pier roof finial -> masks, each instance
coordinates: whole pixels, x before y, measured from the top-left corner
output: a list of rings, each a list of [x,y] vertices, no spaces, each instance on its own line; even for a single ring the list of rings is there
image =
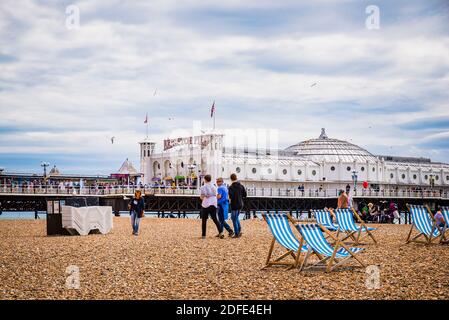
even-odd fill
[[[320,133],[319,139],[328,139],[328,137],[325,131],[325,128],[322,128],[321,131],[321,135]]]

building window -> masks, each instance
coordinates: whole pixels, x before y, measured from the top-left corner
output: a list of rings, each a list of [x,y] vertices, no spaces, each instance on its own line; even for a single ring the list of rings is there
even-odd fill
[[[413,176],[414,181],[415,180],[417,179],[417,175],[415,173]]]
[[[257,169],[255,168],[253,168],[252,171],[253,174],[256,174],[257,173]]]
[[[283,174],[286,175],[287,173],[287,169],[283,169]]]
[[[435,180],[439,181],[437,180],[439,180],[439,176],[437,174],[435,177]]]
[[[272,174],[272,169],[270,168],[268,168],[267,172],[269,173],[267,174]]]
[[[301,175],[302,173],[302,171],[300,169],[297,171],[298,175]],[[447,177],[449,178],[449,176]],[[449,179],[448,179],[448,180],[449,180]]]
[[[351,167],[348,166],[347,169],[347,171],[351,171]]]
[[[404,174],[402,174],[402,179],[405,179],[406,177],[406,175]]]
[[[335,167],[333,165],[331,168],[331,171],[335,171]]]
[[[366,170],[365,169],[364,167],[361,167],[361,170],[362,172]]]
[[[449,181],[449,174],[447,177],[446,175],[446,180]]]
[[[180,165],[181,165],[181,168],[184,168],[184,163],[182,161]]]
[[[372,171],[375,172],[375,168],[373,166]]]
[[[236,170],[237,173],[240,173],[241,172],[241,168],[239,167],[237,167]]]
[[[226,171],[225,170],[224,166],[223,168],[222,166],[222,172]]]
[[[317,173],[316,170],[313,170],[312,173],[313,176],[316,176]]]
[[[392,179],[394,178],[394,174],[392,172],[390,175],[391,180]]]
[[[425,175],[424,178],[426,180],[428,180],[428,175]]]

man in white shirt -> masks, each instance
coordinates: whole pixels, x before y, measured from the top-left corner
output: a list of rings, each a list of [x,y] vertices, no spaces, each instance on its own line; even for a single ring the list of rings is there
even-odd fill
[[[218,238],[224,238],[224,234],[220,229],[220,223],[218,222],[216,214],[218,205],[217,204],[217,188],[211,184],[211,176],[209,175],[204,176],[205,184],[201,187],[200,192],[200,198],[202,201],[202,208],[201,212],[202,222],[202,238],[205,239],[206,237],[206,231],[207,221],[210,214],[212,219],[216,226],[219,233]]]

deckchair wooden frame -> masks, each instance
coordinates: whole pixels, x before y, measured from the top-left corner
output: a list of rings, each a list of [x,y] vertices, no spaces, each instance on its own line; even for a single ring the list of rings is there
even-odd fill
[[[426,209],[430,216],[432,221],[432,228],[429,236],[423,233],[416,228],[414,222],[412,222],[410,230],[407,237],[406,244],[413,242],[418,243],[427,244],[431,244],[434,239],[437,239],[441,236],[438,236],[434,237],[433,234],[436,228],[438,230],[434,216],[428,205],[425,205],[424,208]],[[420,233],[411,238],[411,237],[414,229],[415,229]],[[411,209],[409,204],[406,204],[410,214],[411,214]],[[418,240],[422,235],[425,239],[425,241]],[[441,237],[440,240],[441,242]]]
[[[317,224],[317,226],[328,236],[324,238],[332,238],[335,243],[334,250],[331,256],[324,257],[323,255],[313,250],[309,244],[309,249],[300,267],[300,272],[313,268],[321,266],[326,266],[326,272],[331,272],[337,267],[344,263],[353,257],[362,267],[366,267],[360,259],[355,255],[358,253],[353,253],[343,242],[343,241],[334,236],[331,232],[322,226]],[[336,255],[341,246],[351,255],[345,258],[336,258]],[[309,266],[306,266],[309,259],[312,255],[318,257],[319,261]],[[301,242],[304,242],[304,238],[301,234]]]
[[[299,246],[297,251],[290,250],[281,245],[280,246],[287,251],[276,258],[271,259],[274,249],[276,242],[277,242],[273,234],[272,239],[270,247],[265,266],[260,269],[263,270],[269,267],[274,266],[285,266],[287,270],[297,267],[299,263],[301,255],[301,250],[303,246],[303,239],[299,240]],[[290,214],[286,214],[288,219],[294,225],[295,221]],[[294,262],[283,261],[283,260],[290,256],[293,258]],[[262,214],[264,220],[268,224],[265,214]]]
[[[368,228],[364,222],[360,217],[356,211],[352,208],[351,210],[356,219],[360,226],[358,231],[349,231],[340,230],[340,226],[338,229],[337,234],[337,238],[339,238],[341,232],[342,233],[346,234],[341,240],[341,241],[345,241],[346,239],[351,238],[355,245],[363,244],[360,242],[369,236],[373,241],[375,245],[376,243],[377,245],[377,241],[372,233]],[[333,216],[336,220],[336,216],[332,208],[330,208],[329,211]],[[361,237],[363,230],[364,228],[366,233],[365,235]]]

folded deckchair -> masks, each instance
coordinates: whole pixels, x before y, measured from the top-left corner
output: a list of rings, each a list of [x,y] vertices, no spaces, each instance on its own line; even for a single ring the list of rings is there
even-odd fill
[[[332,271],[333,269],[347,261],[351,258],[353,258],[363,267],[365,267],[363,263],[357,258],[356,254],[364,250],[363,248],[348,248],[343,242],[332,235],[333,234],[318,224],[296,224],[296,227],[299,231],[301,235],[301,243],[304,242],[308,247],[308,251],[300,267],[300,271],[319,266],[326,266],[326,272]],[[307,264],[308,260],[313,255],[318,257],[319,261],[308,266]],[[333,248],[327,241],[324,235],[325,234],[333,239],[336,243]]]
[[[338,226],[334,225],[332,221],[332,217],[330,212],[327,210],[311,210],[314,215],[315,218],[317,223],[318,224],[326,228],[327,230],[332,231],[336,231],[338,230]]]
[[[341,241],[343,241],[349,238],[353,240],[355,245],[359,244],[364,238],[369,237],[377,244],[376,240],[371,232],[377,228],[367,227],[355,210],[347,209],[337,209],[333,212],[331,208],[330,212],[335,215],[338,224],[338,228],[337,237],[342,233],[346,234]],[[360,226],[357,226],[354,220],[354,216],[356,219]],[[364,236],[362,238],[362,232],[365,232]]]
[[[441,234],[440,243],[445,243],[449,242],[449,239],[446,238],[446,234],[449,233],[449,207],[442,207],[441,210],[443,217],[445,221],[445,226],[441,231],[440,229]]]
[[[428,206],[418,205],[411,205],[407,204],[411,217],[412,221],[412,225],[406,241],[406,243],[414,242],[421,243],[430,244],[434,239],[439,237],[440,233],[436,225],[432,212]],[[412,234],[414,227],[420,232],[412,238]],[[417,240],[421,237],[425,237],[425,241],[421,241]]]
[[[266,265],[261,269],[264,269],[270,266],[279,265],[283,265],[290,269],[298,266],[301,252],[307,252],[307,247],[302,244],[293,233],[293,232],[290,226],[290,222],[294,222],[289,214],[277,214],[263,213],[262,216],[267,223],[273,237],[266,262]],[[276,242],[286,250],[286,252],[280,256],[274,259],[271,259],[272,253]],[[293,261],[283,261],[290,256],[293,258]]]

